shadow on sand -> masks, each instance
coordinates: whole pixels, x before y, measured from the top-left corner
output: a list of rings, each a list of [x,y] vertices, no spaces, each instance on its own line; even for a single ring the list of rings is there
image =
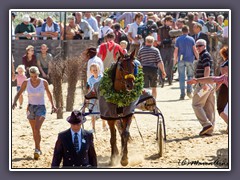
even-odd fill
[[[223,134],[215,133],[213,134],[211,135],[213,136],[205,135],[201,136],[197,135],[184,137],[181,138],[169,139],[169,137],[167,138],[166,143],[176,141],[177,142],[186,141],[191,139],[204,138],[208,138],[214,136],[222,135]]]
[[[27,157],[23,158],[25,157],[21,158],[16,158],[12,159],[12,162],[16,162],[25,160],[30,161],[35,160],[31,157],[29,156]]]

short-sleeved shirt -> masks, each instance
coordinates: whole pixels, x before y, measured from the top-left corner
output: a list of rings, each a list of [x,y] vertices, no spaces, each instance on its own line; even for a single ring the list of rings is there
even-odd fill
[[[37,57],[37,61],[40,61],[40,64],[42,68],[48,68],[48,66],[49,62],[53,59],[52,55],[49,53],[47,53],[46,58],[43,58],[40,52],[39,54],[38,52]]]
[[[26,65],[25,66],[25,68],[30,68],[32,66],[37,66],[37,62],[36,57],[37,56],[33,55],[31,60],[29,62],[27,56],[28,55],[24,55],[22,59],[22,64]]]
[[[108,26],[105,26],[100,29],[99,30],[98,38],[103,38],[109,33],[113,32],[113,29]]]
[[[152,46],[144,46],[139,50],[138,57],[139,58],[137,58],[140,62],[142,66],[154,67],[158,67],[157,64],[162,61],[162,60],[159,49],[156,48]]]
[[[94,88],[93,87],[95,83],[100,81],[102,77],[102,75],[99,75],[98,78],[96,78],[92,75],[88,80],[88,86],[89,84],[90,88]]]
[[[88,18],[85,19],[93,29],[95,31],[93,32],[98,32],[99,30],[97,21],[94,17],[90,16],[92,17]]]
[[[21,86],[22,84],[27,78],[23,73],[23,75],[17,74],[16,77],[17,82],[17,86]]]
[[[202,51],[199,55],[200,58],[199,58],[196,69],[195,76],[197,78],[199,78],[204,77],[204,73],[205,67],[210,67],[210,76],[213,76],[213,60],[209,52],[206,49]]]
[[[79,25],[81,29],[84,33],[84,37],[90,37],[90,32],[91,34],[94,30],[93,29],[86,20],[82,19],[81,18],[81,23],[80,21]]]
[[[135,22],[131,24],[130,24],[128,32],[129,34],[129,32],[132,33],[132,38],[135,38],[137,34],[138,30],[138,27],[143,25],[142,21],[139,25]],[[134,42],[130,42],[133,44],[134,44]]]
[[[136,13],[134,12],[125,12],[117,18],[116,21],[119,22],[124,19],[124,27],[127,27],[128,24],[132,23],[135,17]]]
[[[15,29],[15,34],[27,32],[29,33],[36,32],[34,25],[30,23],[26,25],[27,24],[22,23],[20,24],[18,24]],[[19,37],[19,39],[28,39],[25,37]]]
[[[193,62],[195,58],[194,54],[193,47],[195,44],[195,40],[190,36],[185,34],[183,35],[182,35],[176,39],[176,43],[175,45],[178,49],[178,61],[180,61],[180,56],[182,60],[188,62]]]
[[[116,59],[116,56],[118,52],[119,51],[124,54],[124,52],[120,45],[116,43],[112,40],[113,41],[110,41],[106,43],[102,43],[99,48],[99,54],[102,55],[102,60],[104,61],[106,57],[107,53],[106,44],[108,45],[107,46],[110,52],[114,47],[115,45],[114,54],[114,59]]]

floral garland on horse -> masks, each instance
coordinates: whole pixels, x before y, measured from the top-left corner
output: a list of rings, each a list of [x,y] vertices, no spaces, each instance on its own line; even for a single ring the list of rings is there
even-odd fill
[[[134,86],[133,90],[129,91],[124,91],[116,92],[113,87],[113,83],[111,77],[112,72],[113,70],[113,66],[112,66],[104,71],[104,75],[100,82],[100,95],[104,97],[106,101],[117,105],[119,107],[124,107],[128,106],[134,101],[142,94],[142,90],[144,85],[144,78],[142,68],[141,66],[138,66],[138,72],[135,77],[133,74],[126,75],[124,78],[126,79],[130,77],[134,79]]]

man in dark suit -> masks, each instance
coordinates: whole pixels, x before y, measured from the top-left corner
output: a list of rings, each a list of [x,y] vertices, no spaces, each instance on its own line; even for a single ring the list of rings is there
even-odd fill
[[[83,124],[86,120],[86,118],[78,111],[73,111],[69,117],[68,116],[67,120],[71,125],[70,129],[67,130],[60,133],[59,132],[58,138],[55,145],[54,153],[51,166],[53,168],[59,168],[61,162],[63,159],[63,168],[87,168],[92,167],[96,168],[97,166],[97,161],[96,154],[93,141],[93,134],[81,128],[81,124]]]
[[[194,35],[191,36],[194,38],[195,42],[199,39],[204,39],[206,41],[207,45],[207,47],[206,47],[208,52],[210,51],[209,42],[208,35],[200,31],[202,31],[202,26],[201,24],[196,22],[197,23],[194,23],[193,29]]]

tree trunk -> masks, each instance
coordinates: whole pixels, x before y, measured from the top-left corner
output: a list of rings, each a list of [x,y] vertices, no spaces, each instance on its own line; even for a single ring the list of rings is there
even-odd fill
[[[62,78],[60,76],[56,77],[55,75],[55,80],[53,86],[54,87],[53,90],[53,94],[55,101],[56,107],[58,108],[57,115],[57,119],[62,119],[63,117],[63,102],[62,87]]]
[[[66,107],[66,111],[72,111],[73,109],[75,94],[77,82],[78,79],[75,77],[75,80],[68,81],[68,88]]]

